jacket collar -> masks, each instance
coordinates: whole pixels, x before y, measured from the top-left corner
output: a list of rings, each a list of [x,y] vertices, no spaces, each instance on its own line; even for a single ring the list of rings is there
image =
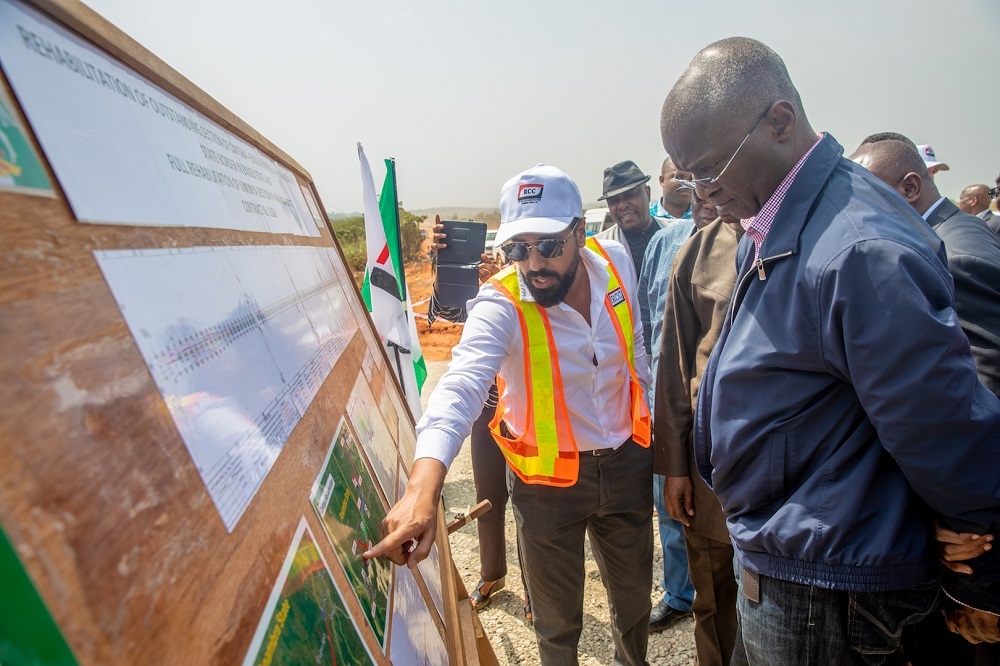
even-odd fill
[[[808,214],[823,187],[842,158],[843,148],[828,132],[812,152],[795,178],[779,209],[761,249],[760,256],[764,258],[785,253],[798,251],[799,238],[807,220]]]
[[[927,222],[932,228],[936,228],[954,215],[960,212],[960,209],[952,202],[949,199],[945,198],[932,212],[927,218]]]

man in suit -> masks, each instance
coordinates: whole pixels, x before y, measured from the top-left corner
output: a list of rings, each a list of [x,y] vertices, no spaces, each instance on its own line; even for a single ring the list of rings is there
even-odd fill
[[[1000,215],[994,214],[990,208],[990,202],[989,187],[983,183],[969,186],[962,190],[958,203],[958,208],[964,212],[978,217],[983,220],[994,233],[1000,234]]]
[[[956,308],[963,329],[969,339],[981,381],[994,393],[1000,395],[1000,238],[989,229],[981,219],[962,211],[946,197],[941,196],[918,153],[909,144],[896,140],[886,140],[862,145],[850,158],[895,189],[927,221],[944,243],[947,253],[949,270],[954,278]]]

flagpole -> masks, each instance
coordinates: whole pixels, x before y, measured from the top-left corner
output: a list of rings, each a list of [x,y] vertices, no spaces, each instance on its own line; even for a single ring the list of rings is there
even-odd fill
[[[397,367],[397,375],[400,379],[399,383],[405,397],[406,394],[406,388],[405,383],[402,379],[403,375],[403,370],[400,357],[401,350],[409,354],[411,350],[405,350],[399,345],[391,341],[387,340],[387,345],[391,346],[393,349]]]

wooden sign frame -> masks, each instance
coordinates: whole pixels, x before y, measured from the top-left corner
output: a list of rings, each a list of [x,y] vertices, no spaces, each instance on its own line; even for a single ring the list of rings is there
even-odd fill
[[[414,422],[355,284],[344,284],[358,328],[284,445],[267,477],[230,533],[219,517],[94,256],[99,251],[168,248],[286,247],[331,248],[344,267],[348,264],[327,220],[318,237],[206,228],[79,224],[6,76],[0,76],[0,88],[10,96],[53,185],[54,199],[0,190],[0,405],[0,531],[57,628],[76,664],[230,663],[243,661],[300,521],[304,519],[376,664],[388,666],[392,627],[383,652],[354,594],[308,496],[348,405],[355,378],[375,371],[399,427],[412,433]],[[226,108],[86,6],[73,0],[29,0],[28,4],[284,166],[324,209],[311,177],[303,167]],[[471,655],[468,640],[485,640],[475,617],[462,622],[459,597],[465,591],[452,566],[441,507],[438,543],[446,609],[442,620],[450,664],[479,663],[479,654],[492,654],[487,642]],[[0,601],[0,645],[16,657],[21,636],[2,634],[11,630]],[[393,502],[396,488],[382,488],[388,502]]]

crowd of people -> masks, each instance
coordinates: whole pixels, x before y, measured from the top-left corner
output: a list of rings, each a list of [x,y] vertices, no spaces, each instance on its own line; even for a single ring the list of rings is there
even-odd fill
[[[692,613],[698,664],[999,664],[1000,562],[992,544],[1000,518],[1000,219],[992,208],[1000,186],[970,185],[954,205],[935,186],[934,173],[948,169],[931,148],[892,131],[869,136],[849,157],[831,134],[814,130],[780,56],[759,41],[730,37],[700,50],[666,97],[661,114],[661,138],[667,153],[659,178],[662,194],[653,202],[647,176],[630,160],[606,168],[602,194],[616,225],[593,238],[585,232],[580,191],[566,172],[541,164],[514,176],[500,190],[501,223],[495,240],[513,264],[488,279],[464,312],[464,334],[419,423],[416,456],[406,492],[383,522],[383,539],[364,556],[384,556],[403,566],[426,557],[434,539],[438,502],[448,467],[471,432],[477,484],[512,506],[526,592],[542,665],[576,664],[582,624],[585,536],[589,538],[608,596],[616,664],[645,665],[648,635]],[[472,601],[481,609],[502,584],[507,565],[490,555]],[[651,603],[654,505],[663,555],[662,598]]]

